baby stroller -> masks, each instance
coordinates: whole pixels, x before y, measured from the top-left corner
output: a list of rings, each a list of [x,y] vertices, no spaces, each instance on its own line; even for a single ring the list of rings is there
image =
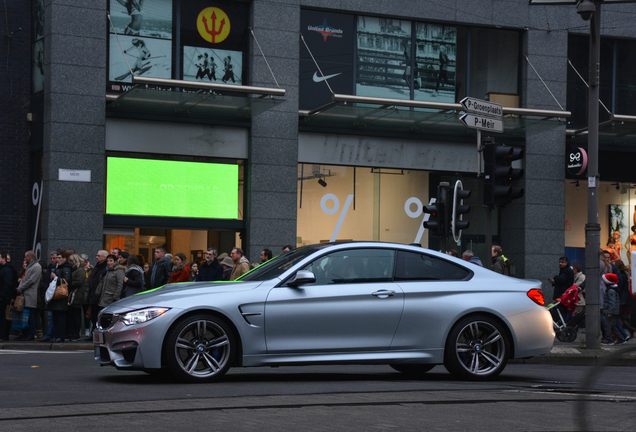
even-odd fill
[[[585,320],[585,312],[584,310],[574,315],[566,321],[565,317],[574,312],[578,303],[579,287],[575,285],[568,288],[562,296],[553,304],[547,307],[553,318],[553,326],[557,339],[562,342],[572,342],[576,340],[579,326]]]

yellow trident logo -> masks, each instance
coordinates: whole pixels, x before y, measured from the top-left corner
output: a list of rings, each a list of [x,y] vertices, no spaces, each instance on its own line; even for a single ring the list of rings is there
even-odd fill
[[[211,43],[219,43],[225,40],[228,36],[230,32],[230,20],[226,13],[222,10],[216,7],[208,7],[200,12],[197,18],[197,28],[202,38]]]

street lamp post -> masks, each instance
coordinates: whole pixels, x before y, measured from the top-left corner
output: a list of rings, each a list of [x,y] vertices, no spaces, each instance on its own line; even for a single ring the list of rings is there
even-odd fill
[[[600,228],[598,221],[598,191],[599,183],[598,162],[599,146],[598,142],[599,114],[600,33],[601,11],[601,0],[595,0],[593,4],[588,0],[583,0],[578,6],[577,10],[583,19],[590,19],[590,60],[588,110],[588,220],[585,229],[586,235],[585,244],[586,272],[588,276],[586,284],[586,348],[591,349],[600,349],[600,277],[594,277],[599,274]]]

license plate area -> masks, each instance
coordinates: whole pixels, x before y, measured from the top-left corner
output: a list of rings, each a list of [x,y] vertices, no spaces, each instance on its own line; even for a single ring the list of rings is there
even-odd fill
[[[93,332],[93,340],[94,344],[103,344],[104,342],[104,337],[103,333],[99,332]]]

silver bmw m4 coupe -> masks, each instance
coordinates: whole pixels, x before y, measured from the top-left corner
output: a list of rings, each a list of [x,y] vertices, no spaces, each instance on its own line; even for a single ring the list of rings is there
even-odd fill
[[[540,281],[511,278],[456,258],[416,246],[371,242],[321,244],[302,247],[272,259],[233,282],[171,284],[120,300],[102,310],[94,333],[95,361],[102,365],[111,365],[121,370],[142,370],[150,373],[166,371],[184,381],[207,382],[219,380],[232,367],[326,364],[387,364],[400,372],[417,376],[442,363],[451,374],[462,379],[481,380],[491,379],[501,373],[510,358],[524,358],[549,353],[554,341],[552,318],[545,308]]]

